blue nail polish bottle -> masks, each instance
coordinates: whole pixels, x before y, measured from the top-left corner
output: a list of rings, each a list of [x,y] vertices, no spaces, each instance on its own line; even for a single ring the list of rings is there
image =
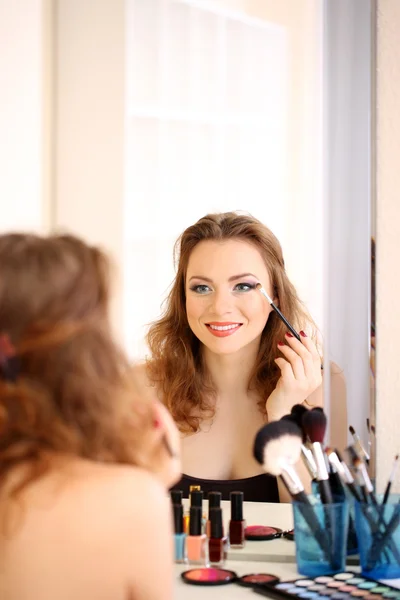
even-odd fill
[[[175,557],[175,563],[187,563],[186,546],[186,535],[183,531],[183,504],[173,504],[174,525],[175,531],[174,537]]]

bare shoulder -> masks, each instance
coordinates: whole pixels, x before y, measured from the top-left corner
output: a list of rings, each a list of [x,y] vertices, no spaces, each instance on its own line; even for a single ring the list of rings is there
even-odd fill
[[[165,488],[153,474],[139,467],[125,465],[97,463],[90,461],[80,461],[72,474],[74,483],[70,490],[70,503],[71,509],[80,512],[83,505],[89,507],[94,523],[98,522],[96,515],[103,515],[101,519],[102,527],[108,530],[125,530],[128,522],[137,527],[142,523],[148,522],[146,515],[151,515],[154,511],[159,509],[166,496]]]
[[[148,374],[147,365],[145,361],[134,363],[131,367],[131,372],[134,391],[136,394],[142,398],[153,400],[161,400],[160,395],[155,385],[151,381]]]
[[[146,496],[147,498],[165,495],[165,490],[159,481],[149,472],[139,467],[126,465],[93,463],[86,461],[86,467],[82,472],[83,475],[86,470],[86,481],[89,486],[97,489],[97,493],[102,490],[103,497],[107,500],[117,499],[122,509],[125,499],[128,506],[132,506],[132,503],[140,501]]]

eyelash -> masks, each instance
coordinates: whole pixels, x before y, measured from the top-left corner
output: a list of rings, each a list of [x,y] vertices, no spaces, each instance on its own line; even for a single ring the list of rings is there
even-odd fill
[[[242,282],[235,285],[235,289],[239,286],[245,286],[249,289],[243,290],[236,290],[236,291],[245,293],[253,290],[256,288],[256,284],[250,283]],[[205,294],[209,292],[199,291],[199,288],[208,288],[210,289],[208,285],[204,284],[198,284],[191,287],[190,286],[190,290],[196,293],[205,295]]]

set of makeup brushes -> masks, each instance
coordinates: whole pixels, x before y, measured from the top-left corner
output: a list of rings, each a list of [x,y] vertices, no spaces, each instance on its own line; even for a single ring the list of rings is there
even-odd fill
[[[393,542],[392,534],[400,524],[400,503],[388,523],[384,521],[383,510],[388,500],[398,458],[397,455],[381,504],[378,503],[367,468],[369,456],[354,428],[350,428],[354,443],[346,449],[350,466],[343,459],[337,450],[324,447],[327,419],[323,409],[316,407],[310,410],[302,405],[294,405],[290,414],[285,416],[279,421],[271,422],[260,429],[256,436],[254,444],[254,456],[267,472],[281,479],[294,501],[298,503],[303,517],[321,549],[329,561],[333,560],[332,553],[332,540],[335,536],[334,512],[326,512],[326,522],[321,524],[314,506],[305,492],[304,487],[297,473],[295,465],[301,458],[314,483],[313,488],[317,490],[322,504],[327,505],[343,501],[351,495],[360,504],[363,515],[369,526],[373,541],[369,558],[369,565],[371,569],[383,553],[392,552],[396,561],[400,561],[400,551]]]

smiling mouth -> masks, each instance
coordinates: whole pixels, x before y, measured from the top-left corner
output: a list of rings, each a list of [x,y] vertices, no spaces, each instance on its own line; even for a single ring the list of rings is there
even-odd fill
[[[213,330],[220,331],[225,331],[238,328],[243,324],[239,323],[230,323],[232,324],[220,325],[210,324],[206,324],[206,326]]]
[[[224,324],[206,323],[206,327],[213,336],[220,337],[225,337],[234,334],[242,325],[242,323],[228,323]]]

